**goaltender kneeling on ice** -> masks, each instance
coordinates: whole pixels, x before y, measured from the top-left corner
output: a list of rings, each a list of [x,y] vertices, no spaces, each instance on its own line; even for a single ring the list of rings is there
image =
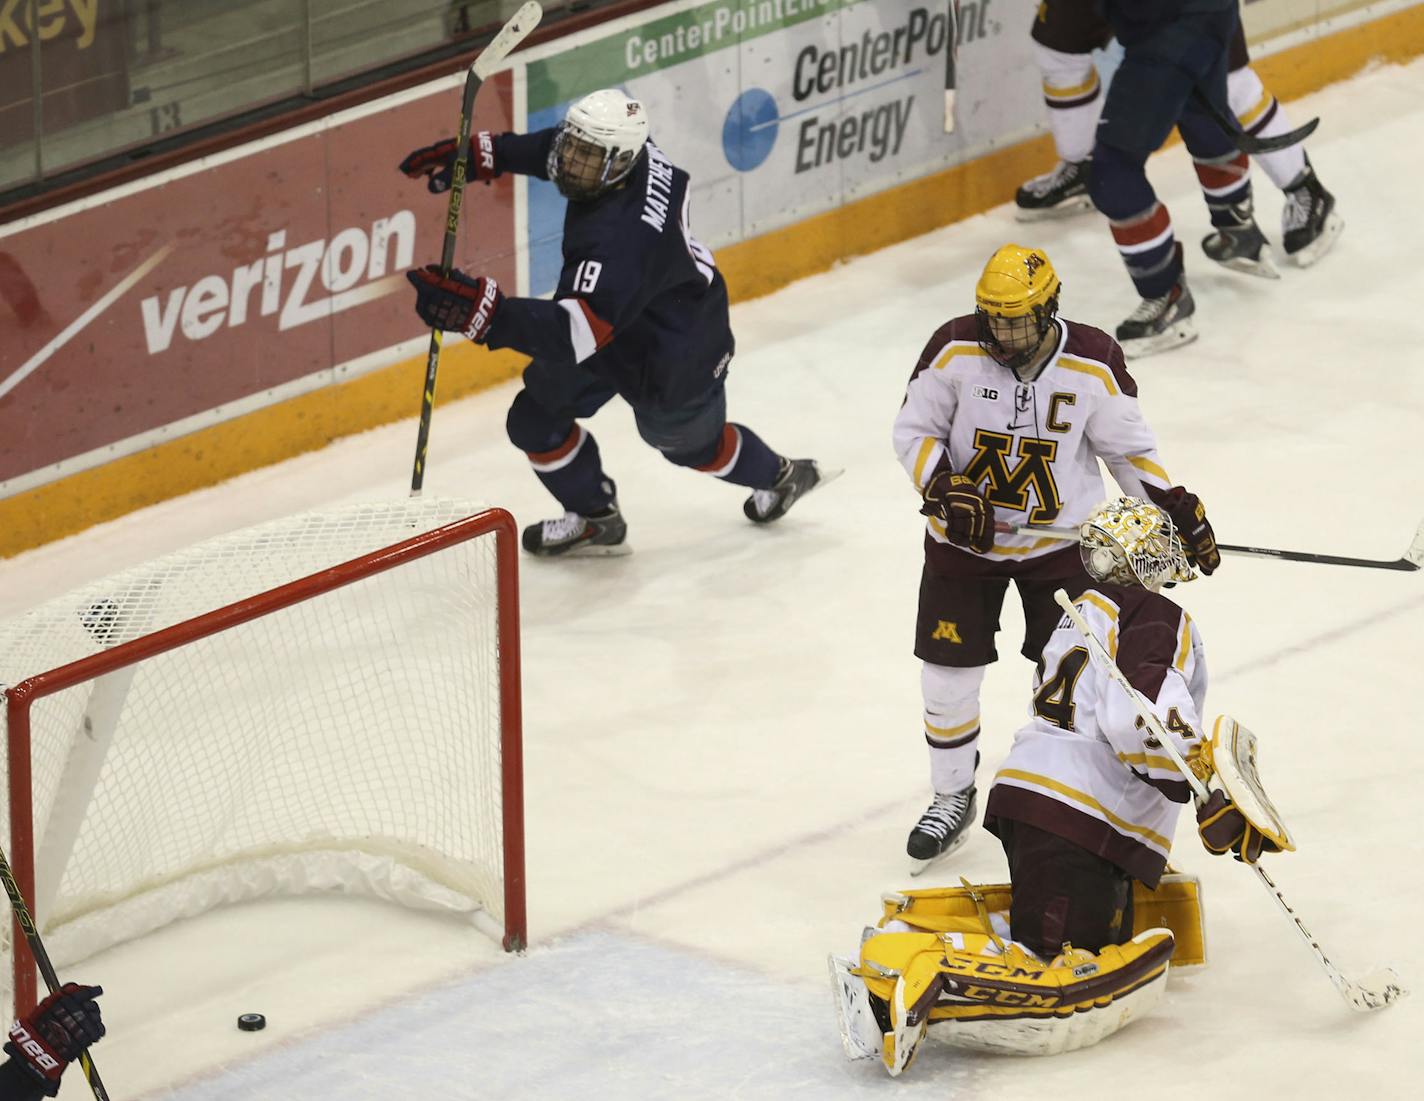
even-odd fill
[[[1068,605],[1044,652],[1035,681],[1030,721],[1020,729],[990,791],[984,823],[1006,849],[1011,884],[918,890],[884,896],[882,917],[863,934],[858,961],[831,956],[831,972],[846,1053],[852,1059],[879,1057],[892,1076],[907,1068],[932,1025],[936,1039],[961,1047],[1015,1054],[1053,1054],[1092,1045],[1152,1009],[1163,995],[1168,968],[1206,963],[1198,880],[1168,871],[1167,861],[1179,807],[1194,797],[1200,837],[1208,851],[1252,863],[1264,852],[1290,851],[1295,844],[1259,784],[1252,733],[1224,715],[1206,737],[1199,723],[1207,685],[1201,642],[1195,623],[1160,590],[1195,577],[1172,520],[1150,503],[1127,496],[1101,506],[1081,525],[1082,560],[1096,583]]]

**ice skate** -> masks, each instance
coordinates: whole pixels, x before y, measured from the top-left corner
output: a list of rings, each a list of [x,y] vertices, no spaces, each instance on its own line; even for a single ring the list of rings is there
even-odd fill
[[[1319,260],[1333,245],[1343,228],[1343,220],[1334,212],[1335,202],[1333,195],[1324,189],[1307,158],[1306,167],[1296,182],[1285,191],[1286,202],[1282,212],[1283,245],[1286,253],[1298,266],[1307,267]]]
[[[785,515],[795,502],[812,490],[833,480],[844,471],[838,469],[822,471],[814,459],[782,459],[783,465],[777,480],[770,488],[754,490],[744,503],[744,513],[751,522],[762,524],[770,523]]]
[[[1116,328],[1116,337],[1127,357],[1142,357],[1173,349],[1193,341],[1197,335],[1192,317],[1194,310],[1194,302],[1185,281],[1183,276],[1164,296],[1142,300],[1136,310]]]
[[[1093,209],[1089,191],[1091,159],[1075,162],[1061,161],[1049,172],[1026,181],[1017,191],[1015,217],[1020,221],[1033,221],[1070,215]]]
[[[938,793],[909,835],[906,850],[912,861],[911,875],[918,876],[933,864],[961,847],[968,838],[968,831],[975,821],[976,801],[976,788],[971,786],[964,790],[948,794]]]
[[[577,556],[618,556],[630,554],[632,549],[626,542],[626,524],[615,502],[602,512],[586,516],[575,512],[566,512],[562,517],[543,521],[526,527],[522,534],[522,545],[527,552],[540,557]]]
[[[1212,260],[1228,268],[1264,278],[1279,279],[1280,274],[1272,259],[1267,240],[1255,220],[1251,201],[1249,197],[1244,201],[1224,209],[1232,218],[1232,224],[1217,227],[1202,242],[1202,250]]]

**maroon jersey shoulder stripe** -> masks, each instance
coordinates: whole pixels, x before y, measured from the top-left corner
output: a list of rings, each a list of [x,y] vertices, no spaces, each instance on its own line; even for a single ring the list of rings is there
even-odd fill
[[[1103,363],[1110,369],[1121,392],[1130,397],[1136,397],[1138,393],[1137,384],[1127,369],[1121,347],[1113,337],[1098,328],[1070,321],[1065,321],[1068,334],[1063,353]]]
[[[937,328],[925,346],[910,377],[911,382],[922,371],[929,367],[947,344],[953,341],[965,341],[978,343],[978,329],[977,318],[972,314],[954,318]]]

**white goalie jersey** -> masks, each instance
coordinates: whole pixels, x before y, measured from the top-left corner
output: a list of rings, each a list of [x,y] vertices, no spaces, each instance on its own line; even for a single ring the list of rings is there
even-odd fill
[[[1017,524],[1077,525],[1107,496],[1098,460],[1104,461],[1125,494],[1153,500],[1173,486],[1158,456],[1155,436],[1144,419],[1118,344],[1103,331],[1060,319],[1059,344],[1036,380],[1023,384],[979,346],[976,316],[966,315],[944,324],[928,342],[912,375],[892,433],[897,456],[920,493],[936,471],[945,466],[972,479],[996,507],[997,519]],[[1064,549],[1061,541],[1027,535],[999,535],[984,559],[994,562],[1022,561]],[[946,545],[944,525],[932,516],[927,523],[929,540]]]
[[[1036,674],[1029,722],[1017,732],[1008,757],[995,775],[987,806],[985,825],[992,830],[996,817],[1021,821],[1065,838],[1111,861],[1152,888],[1156,885],[1166,865],[1180,806],[1189,801],[1190,789],[1184,777],[1141,721],[1127,693],[1092,663],[1082,637],[1065,614],[1050,638]],[[1160,720],[1184,757],[1202,741],[1201,717],[1205,699],[1206,673],[1200,636],[1192,619],[1169,599],[1144,589],[1102,584],[1090,589],[1075,601],[1092,630]]]

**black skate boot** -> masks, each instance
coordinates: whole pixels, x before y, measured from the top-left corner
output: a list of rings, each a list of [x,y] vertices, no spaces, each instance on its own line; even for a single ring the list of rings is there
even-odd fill
[[[1216,226],[1213,232],[1202,240],[1202,249],[1209,258],[1226,267],[1265,278],[1278,279],[1280,275],[1272,260],[1267,240],[1254,219],[1252,201],[1249,196],[1238,204],[1212,209],[1214,215],[1226,214],[1230,220],[1229,224]]]
[[[527,552],[540,557],[554,557],[566,555],[589,556],[619,556],[631,553],[632,548],[626,543],[626,524],[615,501],[606,510],[587,516],[568,511],[560,518],[543,521],[526,527],[522,534],[522,545]]]
[[[1091,158],[1076,162],[1061,161],[1049,172],[1026,181],[1018,190],[1015,197],[1016,208],[1015,215],[1018,221],[1032,221],[1075,214],[1092,208],[1089,187],[1091,175]]]
[[[911,875],[919,875],[933,863],[956,850],[969,838],[968,830],[974,824],[976,807],[976,788],[972,785],[965,790],[947,794],[938,793],[909,835],[906,850],[912,861]]]
[[[1316,262],[1330,249],[1343,228],[1343,220],[1334,212],[1335,202],[1333,195],[1323,188],[1307,158],[1305,168],[1296,181],[1285,190],[1286,201],[1282,214],[1283,245],[1286,253],[1298,266],[1306,267]]]
[[[783,516],[797,500],[815,488],[832,480],[840,474],[840,470],[822,472],[813,459],[783,459],[777,480],[769,489],[755,489],[744,503],[744,515],[754,523],[764,524],[772,522]]]
[[[1157,298],[1143,299],[1135,311],[1116,328],[1116,337],[1127,357],[1141,357],[1172,349],[1190,342],[1196,338],[1197,334],[1191,318],[1194,311],[1194,302],[1183,275],[1167,294]]]

